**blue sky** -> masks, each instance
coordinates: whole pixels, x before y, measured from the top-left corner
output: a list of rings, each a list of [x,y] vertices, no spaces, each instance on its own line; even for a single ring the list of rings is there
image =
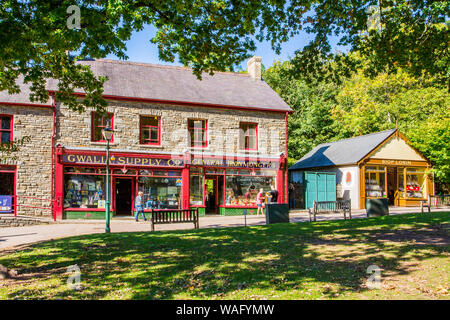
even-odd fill
[[[140,32],[135,32],[130,40],[126,42],[127,48],[128,61],[159,64],[181,66],[179,62],[171,63],[165,62],[158,59],[158,51],[156,45],[150,44],[150,39],[154,36],[156,31],[154,27],[149,25]],[[314,37],[305,32],[301,33],[282,45],[282,49],[280,55],[278,55],[272,50],[269,42],[256,42],[257,50],[252,53],[262,57],[262,62],[266,67],[270,67],[274,61],[280,60],[284,61],[294,56],[294,53],[297,49],[302,48]],[[345,52],[344,48],[339,48],[336,46],[337,40],[336,38],[331,38],[332,44],[335,50],[339,49]],[[246,69],[246,60],[241,63],[242,69]],[[107,59],[119,59],[113,55],[108,55]]]

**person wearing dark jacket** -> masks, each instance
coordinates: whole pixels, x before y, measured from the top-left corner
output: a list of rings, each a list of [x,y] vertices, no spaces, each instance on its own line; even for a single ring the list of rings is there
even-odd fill
[[[276,189],[273,185],[271,185],[270,198],[270,203],[277,203],[278,199],[278,191]]]

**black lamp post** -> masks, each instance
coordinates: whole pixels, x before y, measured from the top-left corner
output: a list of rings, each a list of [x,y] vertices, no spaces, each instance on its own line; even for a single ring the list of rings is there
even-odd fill
[[[107,125],[102,131],[102,134],[106,141],[107,142],[106,147],[106,225],[105,232],[108,233],[110,232],[110,199],[109,184],[110,186],[109,179],[110,181],[109,176],[110,175],[109,170],[109,142],[112,138],[114,131],[114,130],[110,128],[110,126],[109,121]]]

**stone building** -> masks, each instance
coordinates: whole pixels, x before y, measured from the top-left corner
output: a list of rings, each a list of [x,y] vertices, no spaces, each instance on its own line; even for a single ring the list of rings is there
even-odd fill
[[[104,97],[108,102],[107,113],[102,116],[91,110],[78,114],[52,98],[57,84],[51,81],[47,84],[52,100],[45,104],[30,103],[26,85],[18,96],[0,92],[0,114],[5,134],[4,140],[30,136],[32,140],[23,146],[15,159],[0,160],[0,193],[13,196],[12,210],[18,214],[52,216],[56,218],[105,218],[106,144],[101,131],[108,125],[115,131],[110,144],[111,209],[114,215],[131,215],[137,191],[143,191],[145,210],[199,207],[200,214],[239,214],[256,212],[256,194],[261,187],[267,192],[273,184],[279,191],[279,202],[286,202],[286,121],[291,109],[261,78],[261,58],[254,57],[248,61],[249,74],[218,72],[213,76],[203,74],[201,82],[187,68],[105,60],[81,61],[90,66],[95,74],[109,77],[104,87]]]

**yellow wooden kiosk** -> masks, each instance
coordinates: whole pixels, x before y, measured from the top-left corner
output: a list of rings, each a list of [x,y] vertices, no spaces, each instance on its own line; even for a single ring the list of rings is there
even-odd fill
[[[296,163],[289,168],[291,183],[299,190],[298,194],[302,195],[307,185],[303,178],[305,172],[313,172],[317,174],[332,173],[336,174],[336,199],[351,200],[351,206],[355,209],[364,209],[366,205],[366,199],[372,199],[387,198],[390,206],[420,206],[422,200],[428,200],[428,196],[434,194],[434,187],[431,163],[419,152],[411,146],[407,138],[397,129],[391,129],[361,136],[321,144],[317,146]],[[300,203],[299,208],[305,208],[305,201],[300,200],[295,202]]]
[[[410,145],[408,139],[396,129],[395,132],[357,163],[360,169],[360,207],[365,208],[365,199],[388,197],[390,205],[401,206],[420,206],[420,201],[424,200],[428,200],[428,195],[434,194],[434,185],[431,172],[431,163],[419,152]]]

